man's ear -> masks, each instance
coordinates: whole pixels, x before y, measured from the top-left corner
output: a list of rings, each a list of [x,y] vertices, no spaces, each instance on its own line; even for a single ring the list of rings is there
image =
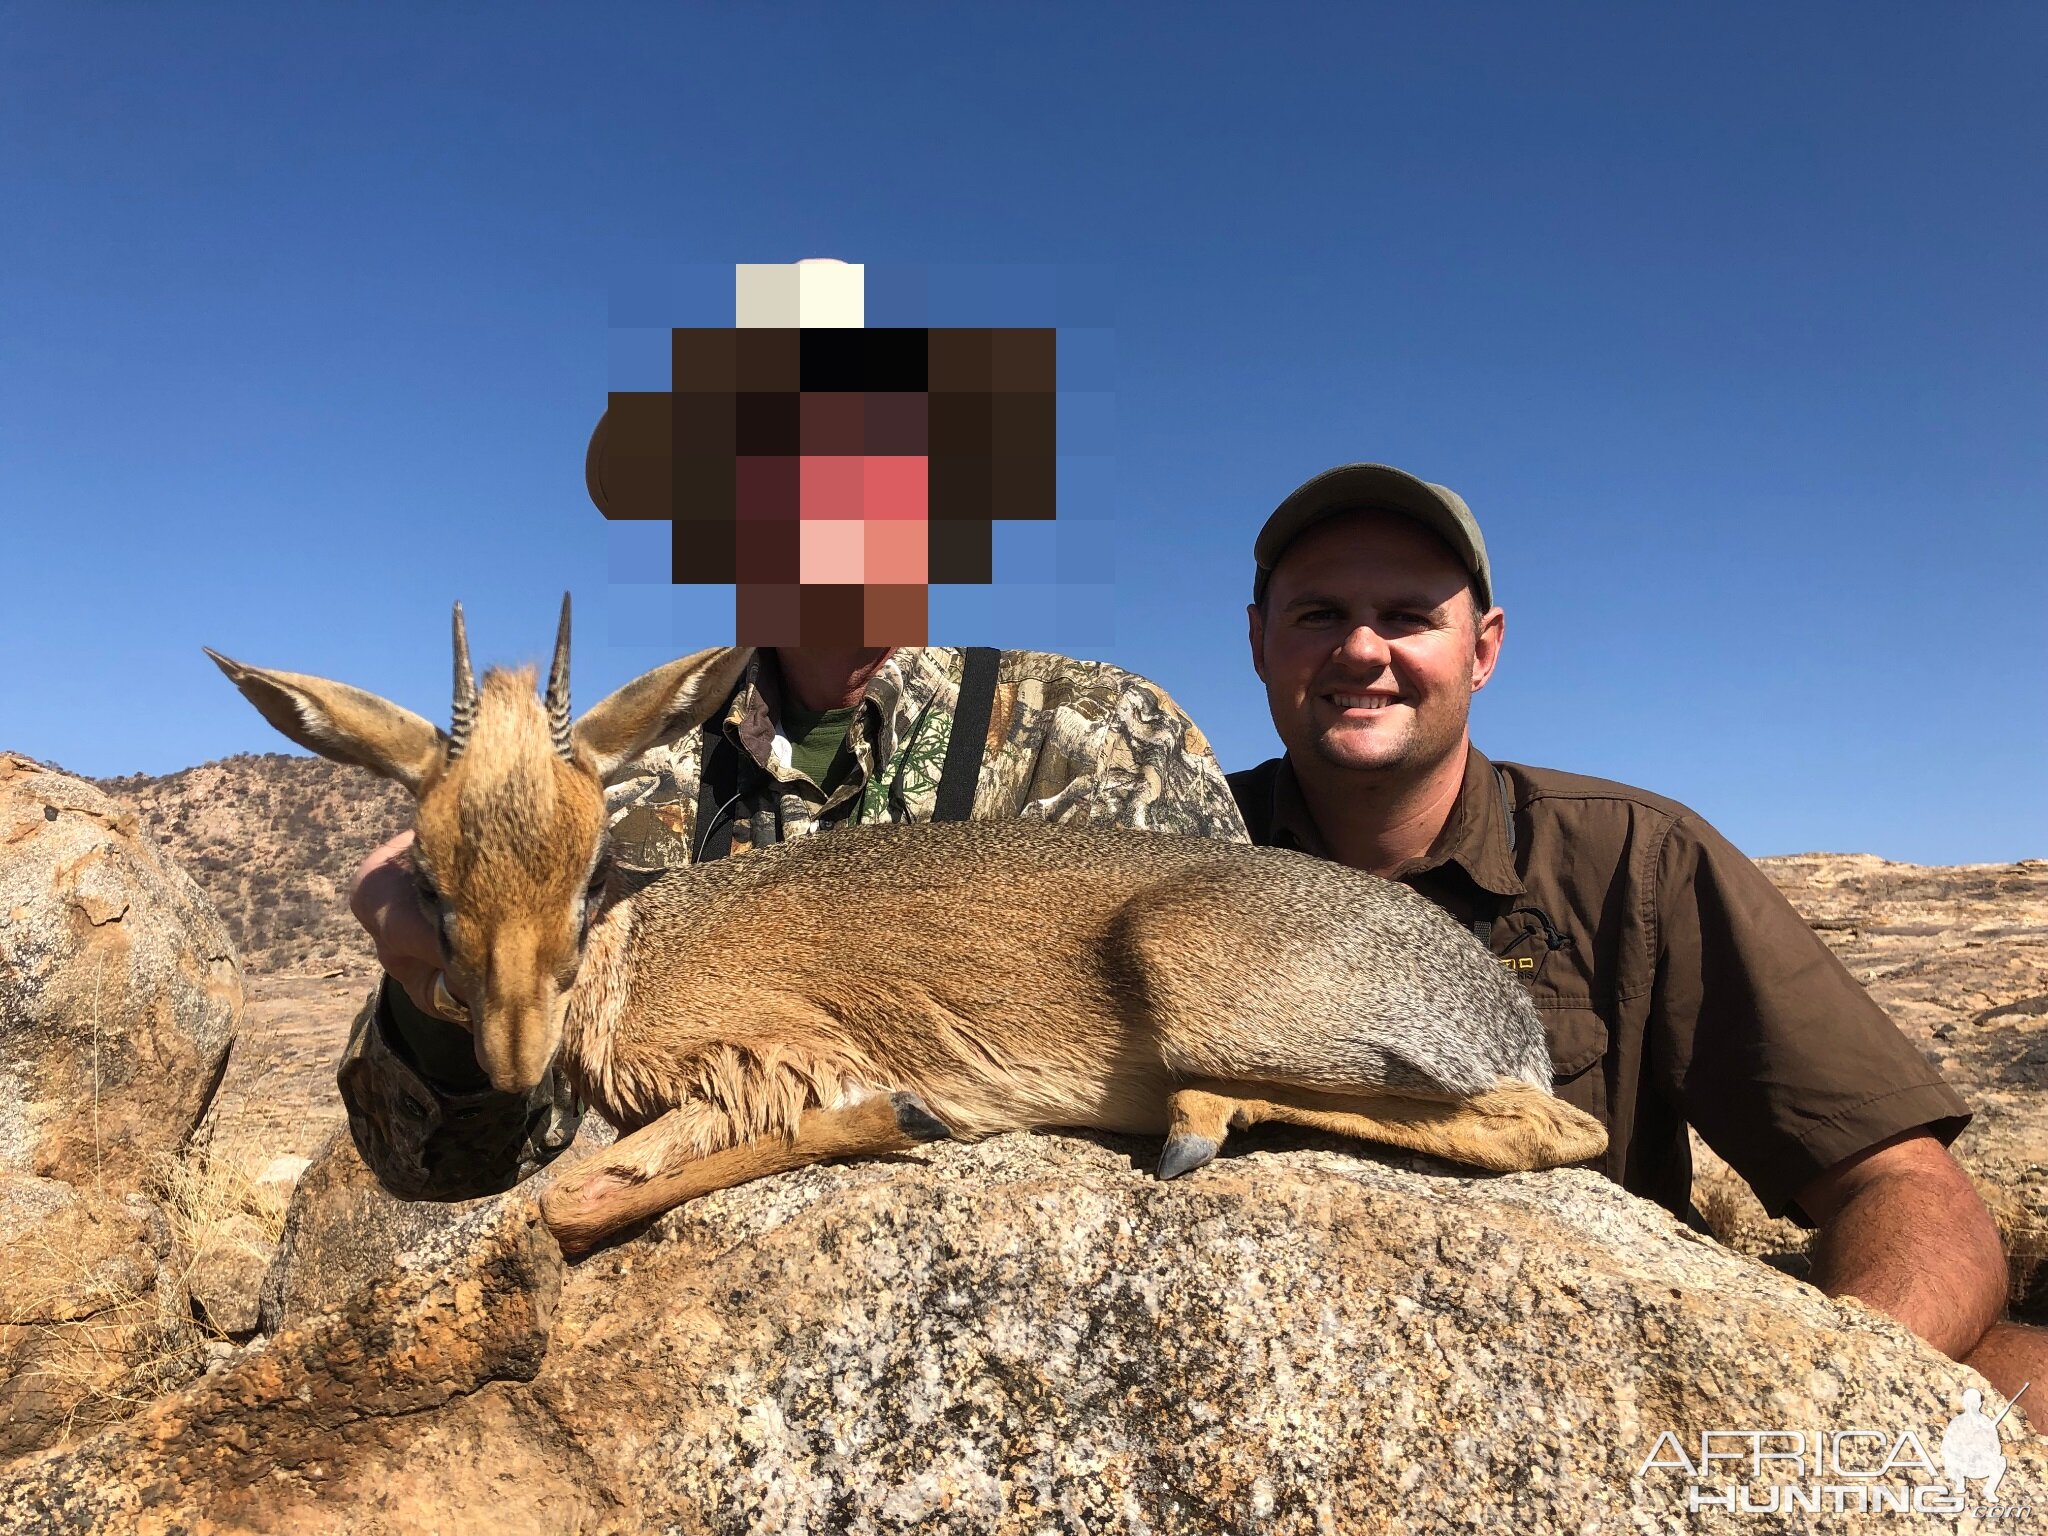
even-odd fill
[[[1247,609],[1249,630],[1248,636],[1254,669],[1262,683],[1266,680],[1263,656],[1264,617],[1257,604],[1250,604]]]
[[[442,764],[445,736],[428,721],[386,700],[350,686],[318,678],[248,666],[204,647],[213,661],[272,726],[294,742],[329,759],[362,767],[397,782],[416,795],[427,776]]]
[[[1487,684],[1497,665],[1505,633],[1505,612],[1496,606],[1482,614],[1475,613],[1475,653],[1472,691],[1476,693]]]
[[[750,648],[716,648],[695,653],[640,676],[595,705],[576,722],[572,733],[575,743],[595,759],[599,778],[605,778],[657,741],[700,725],[732,696],[754,652]]]

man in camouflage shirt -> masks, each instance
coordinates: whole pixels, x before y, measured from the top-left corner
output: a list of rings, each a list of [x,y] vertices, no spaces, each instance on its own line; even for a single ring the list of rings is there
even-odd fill
[[[354,1024],[338,1077],[356,1147],[388,1188],[411,1199],[460,1199],[498,1192],[528,1176],[570,1144],[583,1111],[558,1072],[528,1096],[495,1092],[476,1063],[468,1031],[434,1012],[437,950],[405,865],[410,833],[376,850],[358,874],[350,899],[389,972]],[[731,827],[731,854],[852,824],[931,821],[960,694],[965,651],[910,646],[866,657],[808,702],[852,699],[849,710],[809,709],[785,692],[785,664],[815,675],[820,656],[759,650],[716,727],[741,759],[737,793],[718,821]],[[1116,667],[1037,652],[1001,652],[994,701],[970,812],[973,818],[1102,824],[1245,842],[1244,824],[1207,740],[1161,688]],[[614,776],[609,794],[615,857],[624,866],[657,869],[689,865],[705,846],[698,814],[706,732],[693,728],[653,748]],[[803,747],[819,741],[821,720],[829,768]]]

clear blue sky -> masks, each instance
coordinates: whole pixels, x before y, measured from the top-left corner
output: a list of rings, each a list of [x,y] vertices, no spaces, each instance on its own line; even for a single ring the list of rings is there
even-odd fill
[[[2048,855],[2048,718],[2038,593],[2048,562],[2048,298],[2044,298],[2047,11],[2031,6],[1632,4],[1178,6],[0,5],[0,742],[91,774],[156,771],[281,744],[198,650],[339,677],[444,716],[448,601],[464,598],[480,652],[505,660],[543,652],[561,590],[578,596],[577,697],[585,703],[676,649],[730,640],[727,606],[610,584],[607,530],[583,496],[580,458],[607,382],[607,296],[626,271],[827,254],[879,264],[1033,263],[1108,267],[1116,290],[1116,626],[1094,651],[1164,682],[1238,768],[1276,750],[1241,638],[1252,532],[1294,483],[1343,459],[1386,459],[1460,489],[1487,529],[1510,630],[1501,674],[1477,704],[1476,737],[1490,754],[1625,779],[1692,803],[1752,854],[1826,848],[1938,863]],[[973,639],[1058,647],[1058,616],[1016,602],[983,608]]]

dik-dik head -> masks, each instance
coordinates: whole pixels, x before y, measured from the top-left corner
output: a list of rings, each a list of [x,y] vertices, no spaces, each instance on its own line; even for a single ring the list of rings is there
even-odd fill
[[[534,671],[491,669],[479,689],[472,674],[461,606],[454,608],[454,699],[449,732],[380,697],[324,679],[256,668],[207,652],[271,724],[296,743],[332,760],[359,765],[405,786],[417,803],[413,858],[424,908],[439,926],[448,987],[469,1010],[478,1061],[499,1091],[522,1091],[542,1080],[560,1043],[562,1002],[576,972],[609,868],[602,786],[607,776],[666,733],[695,725],[729,696],[748,660],[747,650],[709,650],[672,662],[629,683],[571,723],[569,712],[570,603],[565,596],[546,695],[536,697]]]

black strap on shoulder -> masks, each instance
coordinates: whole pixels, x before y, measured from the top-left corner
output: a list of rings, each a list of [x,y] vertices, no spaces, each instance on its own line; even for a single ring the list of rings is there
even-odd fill
[[[988,647],[973,647],[966,649],[958,701],[952,725],[932,817],[934,822],[964,822],[970,818],[992,713],[998,673],[999,651]]]
[[[701,771],[695,821],[699,842],[692,862],[701,863],[725,857],[731,850],[735,804],[739,794],[740,759],[742,755],[724,735],[722,711],[705,723],[700,748]]]

